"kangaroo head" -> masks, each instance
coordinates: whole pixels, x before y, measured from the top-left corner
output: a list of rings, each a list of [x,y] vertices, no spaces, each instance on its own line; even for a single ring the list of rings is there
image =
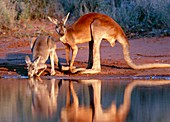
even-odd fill
[[[39,63],[40,57],[39,55],[38,59],[37,57],[32,63],[29,57],[27,55],[25,58],[26,65],[27,63],[28,77],[33,77],[36,73],[37,75],[38,71],[37,64]]]
[[[68,19],[70,13],[69,12],[66,16],[59,21],[58,19],[52,18],[48,16],[48,19],[53,23],[56,25],[55,29],[57,33],[61,36],[63,36],[65,34],[66,30],[66,23]]]

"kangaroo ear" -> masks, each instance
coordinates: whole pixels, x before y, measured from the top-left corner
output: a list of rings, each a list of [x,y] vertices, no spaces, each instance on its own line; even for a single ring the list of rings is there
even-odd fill
[[[70,14],[70,12],[62,19],[64,23],[64,25],[65,25],[67,21]]]
[[[58,20],[50,17],[48,16],[46,17],[53,23],[57,25],[58,24]]]
[[[39,57],[34,60],[34,64],[37,65],[38,64],[41,57],[40,55]]]
[[[27,65],[30,65],[31,63],[31,61],[28,55],[26,56],[25,57],[25,61]]]

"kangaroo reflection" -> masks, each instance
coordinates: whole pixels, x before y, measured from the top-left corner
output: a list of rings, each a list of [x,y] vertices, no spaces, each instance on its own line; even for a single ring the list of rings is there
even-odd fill
[[[55,79],[51,79],[50,82],[50,84],[48,81],[44,81],[39,77],[35,77],[37,78],[30,78],[29,83],[29,87],[31,91],[32,101],[32,112],[33,116],[35,116],[39,115],[45,117],[52,117],[53,113],[55,113],[57,109],[57,102],[58,88],[59,82],[56,82]]]
[[[115,103],[112,103],[111,107],[103,112],[100,101],[101,99],[101,82],[97,82],[99,83],[93,85],[94,91],[94,104],[95,108],[94,121],[101,122],[107,121],[108,122],[123,122],[125,121],[127,116],[130,109],[131,99],[131,95],[134,88],[138,86],[147,86],[145,87],[152,86],[165,85],[170,84],[170,80],[134,80],[134,81],[128,84],[125,89],[124,94],[124,100],[122,104],[117,109]],[[95,95],[96,94],[98,95]]]
[[[84,107],[79,105],[79,101],[73,86],[73,84],[71,81],[69,84],[69,90],[67,93],[67,98],[66,107],[62,109],[61,114],[61,120],[65,122],[93,122],[91,121],[98,122],[124,122],[126,119],[130,109],[131,99],[131,95],[134,88],[138,86],[154,86],[170,84],[170,80],[134,80],[134,81],[129,83],[126,87],[124,93],[123,103],[118,107],[115,106],[117,105],[113,102],[109,108],[104,110],[103,109],[101,103],[101,81],[99,80],[81,80],[81,83],[85,83],[92,86],[93,92],[89,92],[91,95],[92,93],[93,99],[92,106],[90,107]],[[70,100],[70,92],[72,93],[73,99],[73,103],[71,104],[69,104]]]
[[[73,86],[73,82],[71,80],[69,83],[69,88],[67,92],[66,99],[66,108],[63,108],[61,112],[61,121],[68,122],[92,122],[92,109],[91,107],[87,107],[81,106],[79,105],[79,101]],[[73,102],[74,103],[70,104],[71,100],[70,97],[70,93],[72,93],[73,98]]]

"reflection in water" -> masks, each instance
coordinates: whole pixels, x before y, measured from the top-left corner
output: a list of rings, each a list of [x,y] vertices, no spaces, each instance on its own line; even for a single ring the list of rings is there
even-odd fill
[[[26,96],[27,92],[27,82],[20,79],[0,79],[0,122],[20,122],[22,118],[23,122],[24,121],[30,120],[31,122],[30,114],[29,112],[25,112],[25,110],[29,111],[30,109],[30,98]]]
[[[39,77],[35,78],[31,78],[29,81],[29,87],[31,91],[32,101],[32,110],[33,116],[37,116],[40,115],[47,118],[49,117],[49,118],[53,116],[57,109],[57,101],[58,89],[59,81],[58,83],[55,79],[51,79],[50,82],[51,83],[45,82]]]
[[[61,121],[64,122],[92,122],[92,117],[93,113],[91,112],[93,112],[91,107],[80,106],[79,103],[79,101],[78,96],[77,96],[73,86],[73,82],[71,80],[69,83],[69,88],[67,93],[66,106],[66,107],[61,110]],[[70,102],[71,99],[70,98],[70,93],[72,94],[73,98],[73,102],[74,103],[70,104],[71,100]]]
[[[170,80],[136,80],[128,82],[107,81],[95,80],[83,80],[77,81],[63,80],[49,79],[51,80],[36,78],[30,79],[0,79],[0,122],[44,122],[48,121],[53,122],[93,122],[135,122],[139,121],[146,122],[168,122],[170,119],[169,115],[170,109],[169,105],[170,101],[170,88],[168,84],[170,84]]]
[[[131,96],[133,89],[137,86],[153,86],[170,84],[170,81],[166,80],[152,81],[138,80],[132,81],[134,82],[129,83],[125,89],[124,96],[123,104],[120,105],[120,107],[116,108],[116,106],[115,102],[112,102],[111,106],[108,108],[104,110],[102,109],[101,98],[101,81],[99,80],[82,80],[81,83],[90,83],[90,85],[92,85],[93,92],[90,92],[90,94],[93,94],[93,102],[91,106],[94,106],[92,107],[87,107],[81,106],[79,105],[79,101],[74,89],[73,84],[71,81],[69,84],[69,89],[67,95],[67,102],[66,106],[61,112],[61,120],[65,122],[93,122],[91,121],[100,122],[125,122],[130,109],[131,100]],[[72,93],[73,99],[73,103],[71,104],[69,104],[70,100],[70,92]]]

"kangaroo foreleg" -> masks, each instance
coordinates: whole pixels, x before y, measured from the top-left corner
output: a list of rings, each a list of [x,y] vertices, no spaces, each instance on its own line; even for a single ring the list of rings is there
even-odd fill
[[[41,67],[38,69],[44,69],[40,71],[37,75],[38,76],[39,76],[46,70],[47,66],[46,64],[41,64]]]
[[[86,69],[84,68],[77,68],[73,66],[78,50],[78,47],[75,45],[72,49],[72,58],[70,64],[70,68],[69,66],[71,73],[75,73],[80,71],[84,71]]]
[[[78,52],[78,47],[75,45],[71,47],[72,49],[72,58],[70,64],[70,71],[73,73],[75,73],[75,71],[73,71],[73,66],[76,56]]]

